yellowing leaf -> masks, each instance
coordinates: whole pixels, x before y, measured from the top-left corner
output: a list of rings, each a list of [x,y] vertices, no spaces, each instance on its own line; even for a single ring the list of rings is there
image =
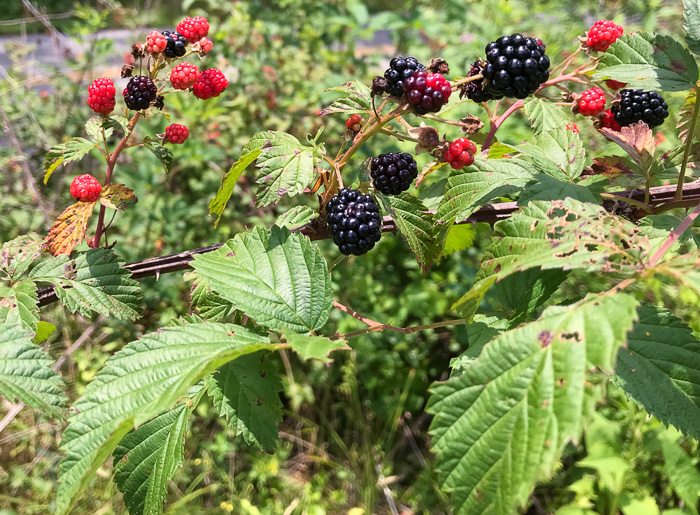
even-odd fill
[[[125,208],[138,202],[138,200],[132,189],[129,188],[121,184],[108,184],[102,191],[100,197],[100,203],[106,207],[118,210],[124,210]]]
[[[96,203],[78,202],[69,207],[58,217],[49,231],[44,243],[44,248],[54,255],[64,254],[69,255],[75,246],[82,242],[85,234],[88,220]]]
[[[606,128],[601,129],[601,133],[616,143],[629,154],[632,159],[643,169],[648,168],[656,149],[656,145],[653,132],[646,123],[640,121],[636,123],[622,128],[619,132]]]

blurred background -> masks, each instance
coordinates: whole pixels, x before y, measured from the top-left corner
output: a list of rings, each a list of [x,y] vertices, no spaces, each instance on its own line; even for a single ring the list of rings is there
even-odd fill
[[[117,84],[118,97],[127,80],[118,78],[122,65],[130,62],[130,47],[155,28],[172,30],[184,16],[204,15],[209,19],[214,49],[198,67],[219,67],[229,79],[229,87],[219,98],[204,102],[186,95],[168,96],[165,110],[171,122],[187,124],[191,138],[174,149],[174,166],[167,176],[153,154],[137,148],[123,153],[113,179],[134,189],[140,202],[116,217],[108,239],[126,262],[221,242],[252,226],[269,226],[284,211],[303,202],[315,208],[313,198],[294,197],[273,208],[256,209],[254,170],[244,173],[216,230],[207,205],[241,148],[255,132],[271,129],[290,132],[301,140],[322,126],[327,150],[334,153],[342,142],[345,118],[318,115],[337,95],[323,90],[356,79],[369,84],[394,55],[412,55],[425,63],[437,55],[449,61],[452,77],[463,76],[487,43],[504,34],[519,32],[542,38],[555,65],[579,44],[577,40],[598,18],[612,19],[628,31],[650,30],[682,37],[682,7],[679,1],[643,0],[600,1],[442,0],[329,0],[232,1],[228,0],[0,0],[0,185],[0,244],[22,234],[45,235],[55,217],[72,201],[67,186],[81,172],[104,178],[104,164],[94,156],[58,168],[46,186],[42,183],[44,155],[50,146],[83,134],[84,122],[93,115],[86,103],[88,84],[97,77],[111,77]],[[391,501],[400,513],[448,513],[448,498],[438,488],[428,447],[429,417],[423,413],[430,383],[448,377],[450,361],[469,345],[465,327],[407,335],[398,333],[373,334],[351,340],[352,352],[336,356],[334,364],[300,363],[291,355],[278,363],[284,386],[285,415],[278,451],[272,456],[247,447],[216,416],[206,397],[198,408],[186,444],[186,462],[170,483],[167,513],[330,514],[391,513]],[[650,419],[612,385],[583,442],[568,447],[560,471],[536,489],[528,514],[696,514],[700,482],[697,445]],[[401,238],[386,235],[371,254],[341,263],[333,272],[335,297],[369,318],[404,327],[449,318],[449,306],[469,288],[492,229],[488,225],[462,228],[462,244],[424,276]],[[60,308],[44,308],[41,318],[59,326],[45,346],[55,358],[76,347],[62,369],[74,400],[110,355],[130,341],[189,311],[189,284],[178,273],[142,280],[145,302],[144,316],[137,323],[66,316]],[[50,513],[57,471],[60,424],[24,409],[0,435],[0,515]],[[76,508],[75,514],[121,514],[127,511],[105,465]],[[666,302],[698,332],[700,301],[683,290]],[[412,149],[387,138],[376,138],[351,161],[349,183],[364,158],[382,152]],[[620,154],[579,117],[578,124],[591,156]],[[526,119],[517,114],[499,132],[500,140],[517,144],[531,135]],[[434,205],[447,173],[439,170],[418,191],[428,207]],[[324,334],[361,329],[360,322],[335,311]],[[169,121],[156,114],[138,125],[140,135],[161,133]],[[677,144],[671,119],[657,138],[663,151]],[[484,109],[472,103],[455,108],[454,119],[470,113],[486,119]],[[668,455],[680,449],[686,456],[682,475]],[[673,115],[683,102],[683,95],[668,95]],[[337,253],[328,241],[319,244],[331,261]],[[497,299],[486,298],[485,312],[499,310]],[[419,167],[429,161],[425,154],[418,157]],[[0,403],[0,418],[11,408]],[[576,276],[567,285],[576,292]],[[447,139],[460,136],[456,127]]]

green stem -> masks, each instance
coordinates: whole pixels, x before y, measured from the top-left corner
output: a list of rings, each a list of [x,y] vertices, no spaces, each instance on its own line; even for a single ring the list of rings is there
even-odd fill
[[[686,144],[680,173],[676,193],[674,199],[677,200],[682,200],[684,180],[688,162],[690,152],[693,142],[695,129],[700,111],[698,108],[698,97],[700,97],[700,89],[695,87],[696,96],[696,100],[694,105],[692,118],[685,144]]]

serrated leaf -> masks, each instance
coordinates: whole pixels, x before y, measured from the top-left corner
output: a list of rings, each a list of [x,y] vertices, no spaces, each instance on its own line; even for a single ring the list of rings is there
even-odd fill
[[[693,113],[696,103],[696,90],[694,89],[687,94],[685,101],[678,114],[678,122],[676,128],[679,129],[679,138],[684,145],[692,125]],[[694,132],[695,135],[700,134],[699,128],[700,124],[700,117],[697,117]]]
[[[45,175],[43,180],[46,185],[50,177],[55,170],[60,164],[64,164],[81,159],[87,155],[91,150],[97,146],[95,142],[88,140],[84,138],[76,137],[64,143],[56,145],[50,148],[45,157],[44,169]]]
[[[618,144],[642,170],[646,170],[651,165],[656,149],[656,145],[653,132],[646,123],[640,121],[629,126],[622,127],[620,131],[615,131],[605,128],[600,131],[610,140]]]
[[[131,278],[131,272],[123,268],[123,264],[111,249],[91,249],[85,253],[81,253],[73,260],[69,260],[67,256],[58,257],[40,264],[31,271],[30,275],[34,280],[52,283],[59,298],[68,310],[79,313],[84,316],[88,316],[94,311],[104,316],[132,320],[138,318],[141,305],[141,293],[139,283]]]
[[[456,252],[464,250],[472,246],[476,235],[476,230],[473,224],[462,224],[460,225],[453,225],[449,230],[445,239],[445,243],[442,256],[446,256]]]
[[[473,165],[461,170],[451,170],[444,196],[441,201],[434,220],[449,223],[467,218],[479,208],[494,199],[520,191],[533,177],[537,170],[532,164],[520,159],[495,159],[487,160],[477,157]]]
[[[211,288],[203,284],[201,280],[195,280],[190,293],[191,305],[192,310],[196,309],[200,316],[206,319],[215,322],[222,321],[231,317],[235,314],[237,310],[231,303],[213,292]]]
[[[61,445],[64,456],[59,465],[59,483],[55,511],[62,515],[70,512],[79,492],[88,484],[98,468],[127,433],[172,406],[189,388],[203,377],[226,363],[247,354],[261,350],[275,350],[279,345],[269,343],[268,339],[239,326],[228,324],[204,323],[161,329],[129,344],[110,358],[74,406],[75,414],[70,417]]]
[[[291,229],[297,228],[302,226],[309,222],[314,217],[315,212],[310,206],[297,206],[287,211],[278,217],[275,222],[275,226]]]
[[[4,243],[0,249],[0,271],[4,271],[8,280],[15,280],[24,274],[35,260],[41,255],[42,240],[38,241],[31,237],[23,235]]]
[[[293,196],[303,192],[313,177],[316,165],[320,158],[317,148],[303,145],[292,135],[276,131],[268,131],[268,138],[261,148],[261,152],[255,165],[260,168],[257,180],[258,188],[256,198],[256,206],[261,207],[278,203],[281,198],[286,195]]]
[[[684,433],[700,439],[700,369],[696,366],[700,359],[700,342],[693,336],[692,331],[684,322],[663,308],[647,305],[638,308],[639,319],[628,336],[628,346],[617,353],[616,381],[622,389],[648,412],[666,424],[672,424]]]
[[[553,472],[559,456],[568,441],[578,439],[590,404],[600,397],[602,389],[587,386],[587,371],[596,367],[610,373],[617,348],[622,346],[636,316],[636,301],[631,295],[617,294],[609,297],[592,297],[572,306],[547,308],[539,320],[504,333],[488,343],[463,375],[433,386],[427,411],[435,415],[431,427],[431,449],[437,454],[436,465],[441,487],[452,494],[452,504],[457,515],[482,513],[509,514],[516,512],[516,507],[526,505],[536,480]]]
[[[579,177],[585,165],[586,153],[578,133],[564,128],[556,128],[532,137],[530,141],[517,147],[518,151],[524,156],[531,158],[534,165],[543,172],[562,181],[572,181]]]
[[[684,12],[683,16],[684,20],[683,26],[686,33],[685,37],[686,43],[691,51],[697,55],[700,55],[700,2],[697,0],[683,0]]]
[[[524,108],[535,134],[541,134],[559,128],[564,128],[570,123],[571,117],[570,113],[567,114],[561,107],[555,105],[551,102],[541,98],[531,96],[524,100]]]
[[[485,254],[471,290],[453,305],[453,309],[459,310],[470,320],[487,290],[495,283],[514,273],[537,267],[548,269],[601,271],[605,273],[635,268],[642,258],[640,251],[645,248],[645,239],[639,236],[639,228],[631,222],[610,214],[603,207],[569,199],[562,201],[544,202],[538,201],[532,202],[510,218],[496,223],[494,236]]]
[[[617,38],[600,59],[594,79],[598,80],[611,79],[627,83],[630,88],[652,89],[666,91],[680,91],[694,88],[698,78],[698,67],[692,55],[681,44],[671,37],[644,32],[638,32]]]
[[[359,81],[356,80],[346,83],[342,86],[335,87],[324,90],[344,93],[346,96],[336,100],[332,104],[321,111],[320,115],[325,115],[339,112],[348,114],[359,113],[363,113],[371,109],[371,92],[369,87]]]
[[[193,410],[185,404],[178,404],[173,409],[165,411],[150,421],[127,434],[113,451],[114,481],[124,497],[124,502],[131,515],[160,515],[167,491],[167,483],[183,460],[183,444],[188,420]]]
[[[334,360],[328,356],[330,353],[337,350],[350,350],[346,340],[339,339],[337,340],[331,340],[325,337],[299,334],[291,331],[284,331],[284,337],[291,348],[305,360],[316,359],[326,363],[330,363]]]
[[[261,152],[261,148],[270,138],[269,132],[260,132],[253,136],[249,142],[244,146],[238,159],[225,174],[222,180],[222,183],[215,196],[209,203],[209,212],[218,216],[213,226],[216,228],[220,220],[222,214],[232,194],[235,185],[238,180],[247,167],[258,158]]]
[[[119,210],[123,210],[127,207],[136,204],[138,200],[132,189],[129,188],[121,184],[108,184],[101,192],[99,200],[101,204],[109,208]]]
[[[639,174],[635,174],[636,167],[627,159],[621,156],[605,156],[598,158],[594,158],[592,163],[589,167],[585,168],[582,174],[586,179],[597,176],[602,177],[609,181],[609,185],[622,189],[634,189],[644,181]]]
[[[485,345],[497,336],[508,329],[508,320],[500,317],[477,314],[472,321],[467,327],[469,347],[459,356],[450,360],[450,366],[452,370],[451,376],[461,375],[465,373],[467,369],[479,355]]]
[[[639,221],[640,231],[640,235],[649,238],[648,249],[648,253],[652,255],[664,244],[671,232],[675,229],[682,223],[682,219],[677,216],[666,214],[660,215],[650,215],[645,217]],[[665,255],[666,259],[697,250],[700,246],[700,238],[692,231],[684,231],[668,250]]]
[[[108,139],[113,134],[113,130],[114,129],[103,123],[103,119],[98,117],[93,117],[86,122],[85,127],[86,132],[94,141],[98,143],[102,140],[101,130],[104,126],[105,129],[104,140]]]
[[[286,229],[275,227],[269,232],[256,227],[250,233],[240,234],[215,251],[195,256],[192,266],[203,282],[259,323],[272,329],[280,329],[284,327],[303,333],[320,329],[328,319],[332,305],[332,296],[330,274],[317,246],[299,233],[293,233]]]
[[[601,202],[600,194],[604,188],[602,184],[594,184],[595,187],[588,187],[583,185],[561,180],[546,174],[537,174],[525,187],[518,198],[518,205],[525,205],[532,201],[541,201],[562,200],[570,198],[583,202],[588,202],[596,204]],[[605,181],[601,177],[600,182]]]
[[[43,321],[39,321],[37,324],[37,329],[36,334],[33,339],[33,341],[36,345],[42,343],[47,340],[56,329],[55,325],[48,322]]]
[[[11,324],[5,323],[0,325],[0,394],[11,402],[21,402],[35,409],[44,409],[56,416],[62,416],[60,408],[65,407],[66,397],[62,390],[62,382],[60,378],[49,366],[54,361],[36,345],[32,341],[32,333],[23,328],[18,324]]]
[[[44,241],[44,248],[55,256],[63,254],[69,255],[75,247],[83,241],[89,218],[96,204],[95,202],[78,202],[65,209],[63,213],[56,219]]]
[[[438,248],[435,238],[433,215],[429,213],[420,200],[409,193],[404,192],[399,195],[382,196],[384,202],[390,206],[391,215],[395,222],[397,227],[414,255],[423,273],[427,273],[438,253]]]
[[[102,126],[107,129],[116,129],[125,134],[129,123],[129,119],[123,116],[119,115],[115,116],[114,115],[104,121]]]
[[[154,140],[144,141],[144,147],[148,149],[158,158],[162,165],[166,173],[170,173],[173,159],[173,155],[171,150]]]
[[[650,178],[654,179],[656,183],[676,182],[679,176],[682,165],[685,149],[685,144],[676,147],[666,152],[653,161],[649,174]],[[692,144],[688,156],[685,179],[686,183],[700,175],[700,143],[697,142]]]
[[[279,398],[279,392],[283,389],[275,364],[266,358],[261,351],[240,358],[223,366],[205,381],[210,396],[220,416],[225,417],[236,435],[242,435],[246,443],[256,445],[264,450],[273,450],[279,437],[277,424],[282,420],[282,404]]]
[[[25,329],[35,333],[37,332],[37,324],[39,321],[38,299],[35,282],[28,278],[26,278],[13,285],[7,292],[0,291],[0,307],[7,307],[8,311],[5,318],[4,323],[12,324],[16,323],[21,325]]]
[[[664,458],[664,468],[675,492],[684,501],[686,510],[690,511],[693,515],[698,515],[698,499],[700,495],[700,473],[695,462],[695,458],[690,456],[681,446],[679,441],[681,436],[679,432],[670,427],[658,435]],[[664,510],[664,515],[668,514]]]

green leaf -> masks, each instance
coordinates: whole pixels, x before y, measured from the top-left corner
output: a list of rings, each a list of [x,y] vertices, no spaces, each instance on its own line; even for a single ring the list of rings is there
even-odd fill
[[[666,424],[672,424],[684,433],[700,439],[700,369],[696,366],[700,359],[700,342],[693,336],[692,331],[684,322],[671,314],[668,310],[654,306],[644,305],[639,308],[639,320],[628,337],[628,346],[619,351],[616,366],[617,382],[621,388],[647,411]]]
[[[269,139],[269,132],[260,132],[253,136],[249,142],[244,146],[238,159],[225,174],[223,178],[222,183],[215,196],[209,203],[209,213],[218,215],[213,226],[217,227],[223,212],[232,194],[235,185],[238,180],[247,167],[260,156],[261,148]]]
[[[531,138],[530,141],[517,147],[523,156],[533,159],[533,164],[543,172],[563,181],[571,181],[578,178],[585,166],[586,154],[583,144],[578,133],[563,128],[553,129]]]
[[[21,402],[35,409],[44,409],[59,417],[63,416],[60,409],[65,406],[66,398],[62,390],[62,382],[60,378],[49,366],[54,361],[36,345],[32,341],[32,334],[18,324],[9,324],[5,323],[0,326],[0,394],[11,402]]]
[[[38,241],[29,236],[21,236],[4,243],[0,249],[0,271],[4,272],[9,280],[16,280],[26,272],[32,264],[41,254],[41,250],[43,243],[42,239]]]
[[[684,22],[683,26],[686,32],[685,39],[690,50],[697,55],[700,55],[700,1],[696,0],[683,0],[684,12]]]
[[[121,267],[125,264],[119,260],[118,256],[108,249],[91,249],[71,260],[65,255],[55,257],[35,267],[29,275],[35,280],[52,283],[59,298],[71,312],[87,316],[93,311],[106,316],[133,320],[138,318],[141,307],[141,295],[139,283],[131,278],[131,272]]]
[[[524,108],[535,134],[542,134],[558,128],[564,128],[570,123],[571,117],[570,113],[568,114],[560,107],[547,100],[531,96],[524,100]]]
[[[656,183],[677,182],[683,160],[685,149],[685,144],[676,147],[666,152],[653,162],[650,170],[649,175]],[[688,167],[686,170],[685,180],[690,181],[694,178],[698,178],[698,169],[700,169],[700,141],[692,144],[688,157]]]
[[[477,314],[471,323],[467,325],[469,347],[459,356],[450,360],[450,366],[452,370],[451,376],[461,375],[465,373],[468,367],[479,355],[482,351],[485,345],[497,336],[508,329],[508,320],[500,317]]]
[[[56,329],[56,325],[43,321],[39,321],[37,324],[37,330],[36,334],[33,339],[33,343],[39,344],[47,340]]]
[[[610,214],[602,207],[569,199],[562,201],[544,202],[538,201],[532,202],[510,218],[496,223],[494,236],[485,254],[471,290],[452,306],[471,319],[487,290],[495,283],[514,273],[534,268],[567,270],[576,269],[609,272],[635,268],[641,260],[640,249],[645,248],[645,240],[638,235],[639,228],[631,222]]]
[[[233,316],[237,310],[230,302],[213,292],[211,288],[202,283],[201,280],[195,280],[190,293],[191,303],[191,309],[196,310],[203,318],[214,322],[223,321]]]
[[[64,164],[81,159],[97,146],[95,142],[88,140],[84,138],[76,137],[64,143],[56,145],[50,148],[45,157],[44,169],[45,175],[43,180],[46,185],[50,177],[55,170],[60,164]]]
[[[59,465],[59,485],[55,511],[61,515],[70,512],[78,494],[89,482],[98,468],[127,433],[170,407],[195,383],[207,374],[241,356],[264,349],[273,350],[279,347],[267,339],[242,327],[231,324],[204,323],[164,328],[129,344],[109,359],[104,367],[86,388],[82,396],[74,405],[75,414],[70,417],[61,445],[64,456]]]
[[[320,158],[319,148],[302,145],[293,135],[276,131],[268,131],[268,138],[263,145],[256,164],[260,169],[257,180],[258,188],[256,199],[256,206],[261,207],[278,203],[281,198],[286,195],[293,196],[303,192],[313,177],[316,165]]]
[[[166,173],[170,173],[173,159],[173,155],[171,150],[162,145],[157,141],[154,140],[144,141],[144,146],[148,149],[158,158],[162,165]]]
[[[113,133],[113,128],[108,125],[103,124],[102,118],[98,117],[93,117],[88,120],[85,125],[86,132],[93,140],[98,143],[103,140],[99,130],[103,127],[105,127],[105,135],[104,140],[108,139]]]
[[[275,226],[291,229],[300,227],[311,221],[315,214],[314,210],[308,206],[302,206],[297,206],[287,211],[278,217],[275,222]]]
[[[636,316],[636,300],[626,293],[611,296],[591,297],[575,305],[548,308],[537,321],[504,333],[488,343],[463,375],[432,387],[428,411],[435,415],[431,427],[431,448],[436,454],[436,466],[441,487],[452,494],[452,503],[456,515],[478,513],[510,514],[527,503],[536,480],[552,473],[566,442],[579,438],[590,404],[600,397],[601,389],[588,386],[586,373],[594,367],[611,372],[616,351],[623,344]]]
[[[694,89],[689,91],[683,104],[678,114],[678,122],[676,128],[679,129],[679,138],[683,144],[679,146],[683,151],[678,152],[678,150],[670,151],[677,155],[680,154],[680,159],[676,158],[679,165],[682,161],[683,153],[687,136],[692,125],[693,117],[693,113],[696,103],[696,90]],[[694,132],[696,135],[700,133],[699,129],[700,123],[700,116],[696,119]],[[695,143],[692,151],[694,155],[693,157],[697,157],[698,151],[694,148],[699,143]],[[696,159],[692,159],[692,161],[696,161]]]
[[[459,225],[453,225],[449,230],[445,239],[445,243],[442,256],[446,256],[456,252],[464,250],[472,246],[476,235],[476,229],[474,225],[470,224],[463,224]]]
[[[371,93],[370,88],[360,81],[355,80],[340,86],[331,88],[324,90],[344,93],[345,96],[336,100],[329,106],[325,108],[321,111],[320,115],[325,115],[335,113],[344,113],[349,114],[358,113],[362,114],[371,109]]]
[[[532,201],[540,201],[563,200],[567,198],[571,198],[583,202],[589,202],[595,204],[601,203],[600,193],[602,193],[604,179],[594,184],[594,188],[588,187],[583,185],[561,180],[546,174],[536,174],[532,181],[527,184],[518,198],[518,205],[525,205]]]
[[[421,270],[425,273],[429,270],[435,257],[438,253],[438,248],[436,244],[433,217],[419,199],[408,193],[404,192],[399,195],[381,196],[385,204],[389,205],[392,217],[397,227],[415,256]]]
[[[275,364],[265,357],[264,352],[257,352],[242,357],[223,366],[206,380],[207,390],[220,416],[225,417],[236,435],[242,435],[246,443],[256,445],[264,450],[273,450],[279,437],[277,424],[282,420],[282,404],[278,396],[282,386]]]
[[[269,232],[256,228],[249,233],[240,234],[215,251],[195,256],[192,266],[204,283],[262,325],[278,330],[284,327],[303,333],[320,329],[328,319],[332,306],[331,278],[318,247],[300,233],[292,233],[286,229],[275,227]]]
[[[451,170],[444,196],[441,201],[434,220],[449,223],[467,218],[479,208],[494,199],[518,192],[531,180],[537,170],[531,163],[518,159],[496,159],[486,160],[477,157],[473,165],[461,170]]]
[[[113,184],[106,185],[102,191],[99,198],[100,203],[106,207],[118,210],[123,210],[127,207],[136,204],[138,200],[132,189],[125,186],[125,185],[111,183]]]
[[[668,214],[662,214],[660,215],[650,215],[645,217],[639,221],[640,231],[640,236],[649,237],[648,252],[651,255],[659,249],[667,239],[672,231],[678,227],[682,222],[682,218]],[[667,259],[693,251],[697,250],[700,246],[700,238],[691,230],[685,230],[664,255]]]
[[[165,411],[150,421],[127,434],[113,451],[114,481],[124,496],[124,502],[131,515],[159,515],[162,511],[162,505],[167,495],[167,483],[177,469],[183,462],[183,444],[188,421],[195,404],[189,407],[185,404],[178,404],[173,409]]]
[[[293,350],[305,360],[316,359],[326,363],[330,363],[334,360],[328,356],[330,353],[337,350],[350,350],[346,340],[339,339],[334,340],[321,336],[304,335],[290,331],[284,331],[284,336],[286,341]]]
[[[664,458],[664,468],[673,488],[678,495],[685,503],[685,508],[695,515],[698,515],[698,500],[700,496],[700,473],[695,462],[695,458],[690,456],[679,444],[680,434],[669,427],[667,430],[657,436],[661,443],[661,447]]]
[[[23,328],[35,333],[37,332],[37,324],[39,321],[38,299],[35,282],[28,277],[10,287],[7,292],[0,292],[0,306],[8,307],[9,309],[4,322],[9,324],[16,323],[20,324]]]
[[[692,55],[681,44],[671,37],[637,31],[635,34],[625,35],[617,39],[604,54],[599,62],[598,69],[594,76],[595,80],[612,79],[627,83],[630,88],[655,89],[665,91],[679,91],[694,88],[698,78],[698,67]]]

